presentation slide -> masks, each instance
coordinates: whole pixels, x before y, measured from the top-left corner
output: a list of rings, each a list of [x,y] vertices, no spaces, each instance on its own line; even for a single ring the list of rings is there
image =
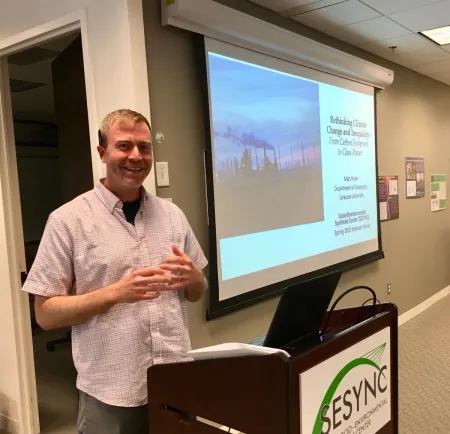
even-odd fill
[[[373,88],[214,40],[206,39],[210,110],[214,196],[219,280],[219,300],[224,300],[244,293],[371,253],[379,251],[377,208],[374,92]]]

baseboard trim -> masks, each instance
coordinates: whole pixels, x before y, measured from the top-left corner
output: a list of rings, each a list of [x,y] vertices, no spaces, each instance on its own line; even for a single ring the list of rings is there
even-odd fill
[[[450,294],[450,286],[448,286],[423,302],[413,308],[405,313],[399,316],[398,325],[400,326],[404,324],[418,315],[422,313],[433,305],[437,302],[441,300]]]

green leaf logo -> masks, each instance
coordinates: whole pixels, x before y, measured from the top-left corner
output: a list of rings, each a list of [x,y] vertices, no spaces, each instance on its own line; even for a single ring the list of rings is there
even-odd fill
[[[379,364],[383,356],[386,346],[386,342],[368,353],[348,363],[337,375],[332,382],[327,391],[319,408],[313,430],[313,434],[321,434],[323,427],[323,422],[321,418],[321,409],[326,405],[330,405],[333,397],[340,384],[347,374],[354,369],[360,366],[366,365],[374,367],[376,370],[381,371]]]

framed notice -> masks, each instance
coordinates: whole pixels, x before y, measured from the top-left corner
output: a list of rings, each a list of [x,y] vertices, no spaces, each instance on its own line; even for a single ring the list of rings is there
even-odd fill
[[[398,181],[398,176],[378,176],[378,191],[379,203],[380,221],[394,220],[399,218],[399,204]]]
[[[406,199],[421,198],[425,196],[425,188],[424,165],[424,158],[414,157],[405,157],[406,179]]]
[[[446,175],[442,174],[436,174],[430,176],[430,189],[431,211],[433,212],[443,210],[447,208],[446,189]]]

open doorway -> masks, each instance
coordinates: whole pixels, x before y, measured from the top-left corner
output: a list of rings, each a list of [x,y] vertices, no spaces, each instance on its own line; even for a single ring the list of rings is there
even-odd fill
[[[81,37],[79,33],[74,33],[7,56],[17,161],[22,219],[27,271],[32,266],[48,216],[55,209],[93,187],[93,178]],[[34,299],[30,296],[30,308],[40,424],[42,434],[62,434],[75,432],[78,405],[75,381],[76,373],[73,365],[70,342],[70,330],[45,331],[39,328],[34,315]],[[27,279],[23,273],[22,284]]]

